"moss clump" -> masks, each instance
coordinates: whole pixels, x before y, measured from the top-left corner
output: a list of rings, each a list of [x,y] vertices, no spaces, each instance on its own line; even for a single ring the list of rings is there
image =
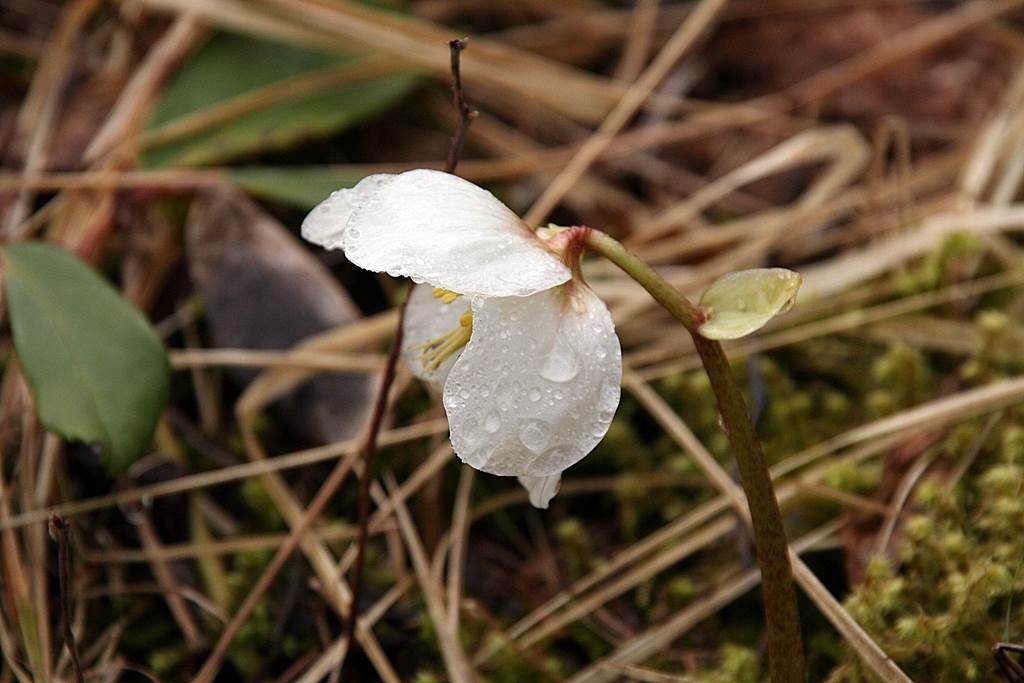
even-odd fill
[[[903,540],[897,561],[875,558],[869,563],[865,579],[846,600],[846,607],[914,681],[978,681],[999,680],[990,649],[996,641],[1024,639],[1024,495],[1024,430],[1011,426],[1003,431],[1001,444],[976,475],[966,477],[952,490],[944,483],[927,483],[919,487],[914,499],[914,514],[903,524]],[[858,683],[876,680],[850,650],[828,680],[832,683]]]
[[[694,679],[707,683],[759,683],[764,680],[759,655],[752,649],[728,643],[719,648],[717,666],[711,669],[703,671]]]

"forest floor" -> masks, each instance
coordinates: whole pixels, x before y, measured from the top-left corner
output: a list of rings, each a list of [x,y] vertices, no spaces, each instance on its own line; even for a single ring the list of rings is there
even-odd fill
[[[530,224],[589,225],[614,235],[691,298],[724,272],[763,266],[789,267],[804,276],[797,306],[752,336],[725,344],[767,451],[793,549],[811,681],[1024,681],[1015,652],[994,646],[1024,642],[1024,150],[1024,0],[745,0],[561,2],[254,0],[5,0],[0,6],[0,247],[32,239],[58,245],[92,266],[148,319],[170,354],[169,396],[144,453],[114,467],[101,449],[44,430],[25,374],[32,352],[18,347],[5,304],[0,338],[0,541],[3,545],[0,682],[76,680],[63,622],[69,622],[84,680],[334,681],[346,652],[364,432],[406,286],[297,239],[302,218],[323,197],[372,173],[444,167],[454,122],[448,40],[469,36],[462,60],[465,98],[478,113],[468,127],[457,174],[491,190]],[[708,382],[689,336],[633,282],[601,260],[587,258],[583,273],[612,312],[623,349],[623,398],[609,433],[593,453],[568,471],[549,510],[535,510],[514,479],[476,473],[453,457],[441,403],[402,366],[390,390],[372,478],[366,568],[355,603],[359,618],[346,681],[612,681],[752,683],[765,680],[765,637],[756,561],[731,480],[738,476]],[[325,480],[338,485],[313,521],[304,517]]]

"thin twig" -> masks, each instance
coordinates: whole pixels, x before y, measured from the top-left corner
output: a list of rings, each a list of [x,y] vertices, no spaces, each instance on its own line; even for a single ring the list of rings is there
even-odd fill
[[[359,492],[359,512],[357,552],[350,580],[351,601],[343,635],[349,644],[337,665],[340,680],[344,680],[344,675],[354,637],[359,614],[358,605],[362,583],[363,570],[365,562],[365,553],[369,531],[370,485],[374,478],[374,469],[377,446],[377,437],[386,411],[389,388],[393,381],[402,341],[404,317],[408,296],[400,303],[398,319],[385,366],[383,378],[374,405],[370,423],[361,454],[363,466]]]
[[[376,406],[366,447],[363,451],[363,472],[360,480],[358,534],[356,554],[351,571],[350,588],[352,596],[351,605],[342,637],[350,643],[355,631],[358,615],[357,607],[360,594],[370,522],[369,517],[370,485],[374,478],[375,439],[386,402],[386,392],[381,392]],[[456,111],[456,125],[449,146],[445,167],[447,173],[454,173],[459,161],[459,155],[468,127],[477,113],[466,104],[463,91],[460,69],[461,52],[467,47],[467,39],[449,41],[454,107]],[[401,343],[405,312],[408,294],[400,306],[397,324],[385,369],[385,383],[390,384]],[[343,681],[351,646],[344,650],[336,669]]]
[[[294,527],[288,540],[280,547],[264,572],[228,625],[213,651],[194,680],[208,683],[213,680],[230,645],[242,625],[255,608],[277,574],[336,492],[348,473],[352,459],[345,458],[338,463],[328,476],[305,512]],[[370,424],[361,449],[364,455],[375,450],[376,442],[394,373],[398,354],[396,349],[400,346],[400,339],[396,338],[387,362],[375,402]],[[355,611],[355,599],[350,604],[350,613]],[[364,480],[367,474],[364,470]]]
[[[452,81],[453,104],[456,114],[456,126],[449,145],[445,167],[447,173],[453,174],[459,162],[460,153],[468,127],[478,113],[466,104],[462,85],[460,64],[462,51],[467,47],[467,38],[453,40],[449,42]]]
[[[85,683],[75,639],[71,625],[71,618],[72,606],[70,576],[69,542],[68,538],[69,526],[66,520],[55,514],[51,516],[49,524],[51,536],[58,544],[59,603],[63,636],[73,667],[76,683]]]

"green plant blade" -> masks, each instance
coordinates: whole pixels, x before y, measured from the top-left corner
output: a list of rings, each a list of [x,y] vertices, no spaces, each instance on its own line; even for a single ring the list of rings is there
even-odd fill
[[[411,71],[372,77],[267,104],[196,132],[186,137],[167,142],[146,151],[142,165],[149,168],[210,165],[261,152],[286,149],[302,141],[329,136],[373,117],[399,102],[415,85],[416,77]],[[200,112],[205,112],[266,87],[352,61],[351,57],[310,50],[229,33],[217,33],[182,68],[164,90],[155,107],[147,127],[152,130]]]
[[[736,339],[747,335],[759,329],[775,316],[789,309],[795,299],[802,280],[798,273],[781,268],[747,270],[726,274],[714,282],[705,292],[699,302],[708,320],[699,327],[700,334],[709,339]]]
[[[143,315],[115,291],[101,276],[65,250],[47,244],[17,243],[3,248],[4,280],[15,348],[35,402],[40,420],[46,428],[66,438],[100,445],[107,470],[114,475],[122,473],[149,447],[156,423],[169,395],[169,362],[163,345]]]
[[[308,210],[312,208],[337,189],[351,187],[364,177],[362,173],[325,166],[278,167],[272,166],[263,166],[251,167],[247,166],[227,169],[227,174],[231,181],[253,196]]]

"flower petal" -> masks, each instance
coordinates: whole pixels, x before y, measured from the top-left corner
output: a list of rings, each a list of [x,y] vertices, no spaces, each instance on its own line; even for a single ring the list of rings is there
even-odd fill
[[[518,477],[519,483],[527,490],[531,504],[536,508],[547,509],[550,502],[558,492],[561,482],[561,474],[541,477],[522,476]]]
[[[403,323],[402,358],[414,375],[440,390],[456,360],[461,355],[461,351],[455,353],[431,373],[425,370],[421,358],[423,345],[442,337],[459,328],[461,316],[469,310],[469,303],[464,297],[446,305],[441,299],[435,298],[431,286],[415,286],[409,296]]]
[[[365,269],[402,276],[467,295],[498,296],[525,296],[560,284],[570,279],[570,271],[514,213],[487,191],[456,176],[438,171],[419,169],[396,175],[371,175],[351,189],[335,192],[308,215],[302,226],[303,237],[328,248],[342,248],[350,261]]]
[[[587,455],[606,434],[619,401],[622,368],[620,347],[608,309],[586,285],[576,283],[521,298],[511,297],[473,300],[473,337],[448,376],[443,394],[454,450],[468,465],[492,474],[540,477],[558,474]]]

